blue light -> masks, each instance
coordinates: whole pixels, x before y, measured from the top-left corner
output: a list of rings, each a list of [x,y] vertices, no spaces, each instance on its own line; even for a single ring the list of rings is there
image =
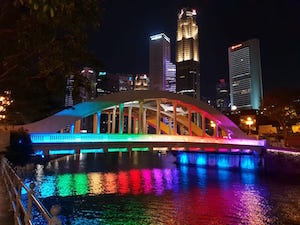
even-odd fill
[[[230,167],[229,162],[228,156],[222,155],[220,155],[217,160],[217,164],[219,168],[228,168]]]
[[[75,149],[60,149],[58,150],[49,150],[49,155],[53,155],[66,154],[75,154]]]
[[[197,154],[196,159],[196,165],[202,166],[207,164],[207,158],[206,154]]]
[[[87,153],[103,153],[103,151],[104,153],[103,148],[98,148],[100,149],[82,149],[81,148],[80,153],[86,154]]]
[[[254,158],[248,155],[244,155],[242,156],[241,157],[241,168],[244,169],[253,170],[255,167],[254,162]]]
[[[71,127],[71,133],[74,134],[74,124],[72,124]]]
[[[187,153],[181,153],[183,154],[179,154],[179,160],[180,164],[188,164],[188,157]]]
[[[34,156],[42,156],[40,157],[44,158],[44,154],[43,150],[38,150],[34,152]]]

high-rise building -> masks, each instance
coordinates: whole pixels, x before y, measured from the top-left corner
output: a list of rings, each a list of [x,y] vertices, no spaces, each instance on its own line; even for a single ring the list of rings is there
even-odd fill
[[[96,74],[94,70],[88,67],[84,67],[82,71],[81,70],[81,75],[86,78],[87,85],[85,87],[81,87],[80,89],[80,93],[81,101],[83,102],[88,101],[95,98],[96,96],[96,83],[97,85],[96,78]]]
[[[176,84],[175,78],[175,74],[173,72],[174,68],[176,72],[176,67],[171,62],[170,43],[170,39],[164,33],[160,33],[152,36],[150,36],[150,42],[149,44],[150,48],[149,55],[149,71],[150,85],[150,89],[165,90],[169,91],[173,89]]]
[[[230,85],[230,95],[231,107],[238,109],[259,109],[260,103],[262,99],[263,95],[260,54],[260,48],[258,39],[252,39],[245,42],[234,45],[228,48],[229,73]]]
[[[171,92],[176,93],[176,65],[172,63],[167,60],[166,59],[165,66],[165,81],[164,90]]]
[[[104,71],[100,71],[97,76],[97,84],[96,86],[97,96],[113,93],[121,91],[133,90],[134,76],[135,75],[130,74],[112,73],[108,73]]]
[[[72,107],[74,103],[73,98],[74,81],[74,75],[69,75],[71,76],[67,77],[66,91],[65,98],[65,107]]]
[[[187,94],[196,98],[200,99],[200,65],[199,58],[198,35],[198,27],[196,21],[196,17],[197,13],[195,9],[183,8],[178,15],[177,39],[176,58],[176,90],[178,93]]]
[[[229,94],[228,85],[225,79],[220,79],[217,84],[216,87],[216,108],[223,112],[224,112],[228,111],[229,105]]]

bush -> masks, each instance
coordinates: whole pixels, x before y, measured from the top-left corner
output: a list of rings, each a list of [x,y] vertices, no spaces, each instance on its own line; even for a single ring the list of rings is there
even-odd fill
[[[24,166],[29,161],[31,156],[34,152],[32,146],[31,140],[29,134],[23,129],[19,129],[19,130],[11,132],[10,141],[10,145],[7,149],[6,158],[11,162],[16,165]]]

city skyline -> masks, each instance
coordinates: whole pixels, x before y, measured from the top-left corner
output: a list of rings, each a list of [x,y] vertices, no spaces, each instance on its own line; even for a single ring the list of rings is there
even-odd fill
[[[154,1],[147,5],[137,2],[126,3],[111,1],[106,4],[106,10],[103,16],[101,30],[95,33],[90,43],[90,47],[99,60],[111,71],[137,73],[148,73],[149,51],[149,36],[163,31],[171,40],[171,61],[175,62],[175,46],[177,23],[177,15],[181,8],[186,5],[191,6],[197,10],[197,21],[199,28],[199,41],[201,84],[201,95],[208,96],[214,96],[216,82],[222,78],[229,80],[227,47],[254,38],[259,38],[261,45],[262,72],[264,91],[282,86],[297,87],[294,81],[300,70],[297,65],[297,60],[300,56],[300,49],[295,43],[299,36],[294,30],[300,21],[297,11],[300,7],[300,3],[295,1],[277,2],[270,5],[265,2],[246,1],[241,3],[216,1],[189,2],[186,4],[179,1],[163,2]],[[122,26],[121,19],[126,15],[126,26]],[[102,43],[114,43],[114,45],[104,44]]]

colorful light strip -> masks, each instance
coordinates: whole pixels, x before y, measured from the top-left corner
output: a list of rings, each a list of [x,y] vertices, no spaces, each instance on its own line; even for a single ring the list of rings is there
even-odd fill
[[[126,152],[129,150],[126,148],[108,148],[108,152]]]
[[[265,140],[239,139],[227,139],[207,137],[188,136],[182,135],[167,135],[145,134],[147,135],[139,134],[97,134],[87,133],[83,134],[59,133],[34,133],[30,134],[32,144],[53,143],[85,143],[89,142],[96,143],[105,143],[110,142],[117,143],[124,142],[122,143],[135,142],[140,142],[163,143],[175,142],[178,143],[199,143],[222,144],[242,145],[251,146],[259,146],[264,147],[266,142]]]
[[[81,148],[80,153],[84,154],[89,153],[103,153],[103,151],[104,153],[103,148],[98,148],[100,149],[82,149]]]
[[[49,155],[53,155],[66,154],[75,154],[75,149],[60,149],[58,150],[49,150]]]
[[[132,151],[149,151],[149,148],[147,147],[134,147],[133,146]]]

